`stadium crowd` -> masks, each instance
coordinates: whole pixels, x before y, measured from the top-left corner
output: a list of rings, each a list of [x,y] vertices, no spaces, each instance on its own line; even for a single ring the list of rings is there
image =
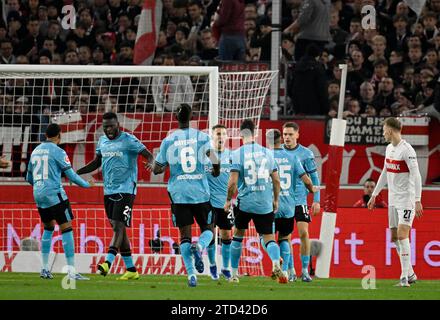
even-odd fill
[[[289,104],[289,114],[320,115],[335,117],[338,105],[341,71],[338,64],[348,64],[348,73],[344,116],[375,115],[388,116],[414,111],[426,112],[440,120],[439,103],[434,103],[439,72],[440,50],[440,33],[437,25],[440,12],[440,0],[428,0],[419,18],[403,0],[323,0],[320,4],[315,0],[282,0],[282,63],[294,66],[287,69]],[[5,0],[0,21],[0,63],[5,64],[36,64],[133,65],[133,53],[143,0],[63,0]],[[202,65],[220,61],[268,62],[270,58],[272,3],[268,0],[163,0],[162,21],[153,65]],[[68,31],[62,28],[62,5],[73,4],[77,12],[76,28]],[[376,8],[376,28],[363,29],[361,8],[369,4]],[[325,25],[309,30],[314,25],[312,10],[319,7],[321,17],[328,12],[328,19],[318,19]],[[306,46],[314,42],[319,45],[313,48],[306,52]],[[322,40],[306,42],[303,37]],[[316,99],[310,104],[310,96]],[[315,37],[314,32],[322,32]],[[142,99],[147,95],[142,91]]]

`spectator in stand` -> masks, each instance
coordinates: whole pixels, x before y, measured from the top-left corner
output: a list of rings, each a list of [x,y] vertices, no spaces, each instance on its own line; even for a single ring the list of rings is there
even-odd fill
[[[327,88],[325,72],[322,66],[318,61],[321,53],[320,47],[311,42],[307,48],[306,53],[297,64],[294,70],[293,76],[292,97],[293,106],[295,114],[308,115],[319,115],[326,114],[329,110],[329,105]]]
[[[294,40],[291,36],[287,34],[283,34],[282,37],[282,42],[281,46],[282,48],[282,52],[283,58],[285,63],[290,62],[294,60],[294,51],[295,45]]]
[[[5,169],[11,166],[12,164],[13,163],[9,160],[5,159],[5,156],[1,156],[0,159],[0,167],[1,169]]]
[[[14,47],[18,47],[20,42],[21,41],[26,37],[27,33],[27,31],[24,25],[21,17],[19,12],[17,11],[10,11],[7,16],[8,32],[7,36],[13,43]]]
[[[409,48],[408,55],[408,60],[409,64],[413,66],[415,68],[421,67],[423,63],[422,58],[422,50],[421,46],[412,46]]]
[[[374,65],[375,62],[379,60],[386,59],[386,47],[387,43],[385,37],[381,35],[377,35],[373,37],[372,42],[371,48],[373,52],[372,53],[368,58],[368,61]]]
[[[340,28],[339,23],[339,12],[334,7],[331,11],[330,22],[330,33],[332,38],[331,41],[327,47],[333,51],[334,55],[337,59],[342,59],[345,54],[346,41],[349,35],[346,31]]]
[[[87,46],[81,46],[78,51],[80,64],[83,65],[87,65],[92,64],[92,54],[90,48]]]
[[[199,55],[202,60],[214,60],[218,55],[218,50],[216,46],[215,39],[213,38],[211,29],[207,28],[209,29],[206,29],[202,30],[200,38],[201,45],[201,49],[198,52],[198,57]]]
[[[79,64],[79,60],[77,52],[74,50],[67,50],[64,57],[64,63],[67,65],[74,65]]]
[[[40,23],[40,27],[39,34],[44,37],[46,37],[49,24],[49,21],[47,11],[47,7],[44,5],[40,5],[38,8],[38,13],[37,15]]]
[[[298,34],[295,49],[295,60],[298,62],[305,53],[306,49],[310,43],[314,43],[316,45],[322,50],[327,43],[331,40],[330,29],[330,16],[331,0],[303,0],[300,11],[299,18],[284,30],[285,33]]]
[[[115,33],[111,32],[106,32],[101,35],[102,40],[102,44],[104,55],[104,60],[108,62],[110,64],[114,63],[116,60],[117,55],[116,52],[116,37]]]
[[[330,100],[335,97],[339,97],[340,91],[340,83],[337,81],[330,81],[328,84],[328,88],[327,88],[329,100]]]
[[[372,77],[370,81],[373,85],[376,91],[378,91],[379,84],[382,80],[383,78],[388,77],[388,63],[386,59],[378,59],[374,64],[374,72]]]
[[[359,116],[361,111],[361,108],[358,100],[354,99],[352,99],[348,101],[346,109],[343,113],[343,118],[350,117]]]
[[[57,49],[56,44],[54,40],[49,38],[45,38],[43,42],[43,48],[49,50],[53,56],[57,51]]]
[[[439,34],[439,31],[436,25],[437,25],[438,21],[436,12],[429,11],[423,15],[422,21],[424,29],[423,34],[425,38],[428,43],[433,44],[435,36]]]
[[[42,64],[47,65],[51,64],[52,56],[51,52],[47,49],[41,49],[39,53],[39,62],[40,66]]]
[[[64,42],[61,38],[61,28],[59,22],[55,20],[50,20],[47,32],[47,36],[46,37],[54,40],[57,48],[57,52],[59,53],[63,53],[64,52],[66,47]]]
[[[116,59],[116,64],[121,65],[133,65],[133,43],[129,41],[125,41],[121,43],[120,47],[120,51],[117,61]]]
[[[13,53],[13,45],[11,40],[6,39],[1,42],[0,47],[0,63],[3,64],[15,64],[16,62],[16,58]]]
[[[375,188],[376,184],[376,182],[372,179],[367,179],[364,184],[364,194],[361,199],[354,203],[353,207],[362,208],[366,208],[369,201]],[[375,207],[378,208],[387,208],[387,205],[380,194],[376,197]]]
[[[151,86],[155,105],[155,111],[158,112],[166,111],[170,112],[174,112],[177,107],[182,103],[192,104],[194,97],[194,92],[191,81],[189,76],[185,75],[175,75],[171,76],[167,76],[153,77]],[[162,65],[165,66],[175,66],[175,58],[170,53],[164,57]]]
[[[220,35],[218,44],[219,52],[219,60],[235,60],[244,61],[246,53],[246,44],[244,28],[244,22],[245,18],[244,11],[244,0],[225,0],[220,3],[218,12],[215,15],[212,29],[215,29]]]
[[[435,69],[437,73],[440,70],[439,65],[439,56],[437,50],[434,48],[429,48],[426,53],[425,57],[424,58],[426,67],[427,66],[429,66],[434,69]]]
[[[263,17],[258,24],[258,28],[259,32],[255,32],[252,37],[250,43],[250,48],[259,48],[259,61],[270,62],[271,58],[271,35],[272,31],[271,22],[268,17]]]
[[[393,94],[394,84],[393,79],[392,79],[388,77],[384,77],[380,82],[378,88],[378,93],[375,98],[373,103],[379,110],[384,107],[389,107],[395,102]]]
[[[403,52],[401,51],[392,51],[390,54],[390,60],[389,58],[390,63],[389,68],[389,73],[390,77],[394,80],[398,82],[402,82],[405,65],[403,57]]]
[[[406,51],[407,49],[406,45],[406,41],[410,35],[408,28],[408,17],[405,15],[395,15],[393,19],[393,24],[394,28],[388,35],[387,41],[389,50],[393,51],[395,50],[402,51]]]
[[[366,110],[367,105],[374,105],[375,91],[373,85],[369,82],[366,81],[361,84],[360,89],[360,100],[361,110]]]
[[[187,37],[187,45],[189,49],[193,52],[195,52],[197,48],[197,41],[199,37],[201,31],[209,27],[209,22],[208,17],[204,15],[204,8],[202,4],[199,0],[192,0],[188,3],[187,8],[189,20],[190,26],[189,24],[190,30],[189,34]]]
[[[394,116],[399,116],[414,109],[416,109],[415,108],[412,102],[413,101],[413,97],[411,93],[406,91],[399,95],[399,97],[397,101],[391,105],[391,111]],[[381,110],[386,109],[385,107]]]

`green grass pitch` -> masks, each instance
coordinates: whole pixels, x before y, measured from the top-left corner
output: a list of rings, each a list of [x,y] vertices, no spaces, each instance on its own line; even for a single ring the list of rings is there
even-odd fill
[[[440,281],[420,280],[409,288],[393,287],[397,280],[376,280],[376,290],[366,290],[362,288],[361,279],[316,279],[311,283],[304,283],[300,281],[286,284],[279,284],[267,277],[242,277],[239,284],[228,283],[223,278],[216,282],[205,276],[200,276],[198,285],[195,289],[187,287],[185,276],[143,276],[138,280],[126,282],[116,281],[117,275],[110,275],[105,278],[99,275],[90,275],[90,281],[76,281],[76,289],[62,289],[63,274],[54,274],[54,279],[50,280],[39,279],[39,274],[33,273],[0,273],[0,299],[41,299],[45,300],[72,299],[94,300],[98,299],[121,300],[125,299],[130,300],[144,299],[151,300],[219,300],[223,299],[232,300],[264,300],[271,299],[282,300],[286,299],[291,300],[299,299],[312,300],[317,299],[322,300],[333,299],[337,300],[394,299],[412,300],[417,299],[440,299]]]

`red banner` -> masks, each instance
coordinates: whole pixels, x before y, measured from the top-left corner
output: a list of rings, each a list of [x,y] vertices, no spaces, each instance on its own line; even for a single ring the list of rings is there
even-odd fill
[[[330,276],[337,278],[363,278],[362,269],[365,265],[375,267],[377,278],[398,278],[400,274],[400,263],[392,243],[388,227],[387,209],[378,209],[372,212],[365,209],[339,209],[337,215],[333,255]],[[156,239],[159,230],[162,244],[160,252],[166,254],[174,253],[179,240],[178,231],[172,224],[168,208],[154,209],[135,207],[133,217],[133,227],[129,229],[128,233],[131,240],[133,253],[153,253],[152,246],[159,247],[150,241]],[[436,210],[425,210],[424,216],[420,220],[416,219],[411,232],[412,263],[419,279],[440,279],[440,219],[440,212]],[[86,209],[74,208],[75,219],[73,221],[76,249],[76,253],[105,253],[112,236],[112,231],[102,208]],[[43,229],[36,209],[1,209],[0,214],[0,251],[18,251],[21,239],[32,236],[40,241]],[[243,258],[242,268],[249,268],[241,273],[256,274],[262,261],[266,275],[271,273],[271,264],[266,254],[260,249],[258,238],[254,232],[243,243]],[[299,254],[298,235],[295,229],[293,240],[295,266],[298,273],[301,269]],[[319,239],[320,217],[315,217],[310,226],[310,238]],[[61,236],[56,230],[54,238],[54,252],[62,252]],[[198,228],[194,228],[193,237],[198,235]],[[313,264],[317,263],[313,258]]]

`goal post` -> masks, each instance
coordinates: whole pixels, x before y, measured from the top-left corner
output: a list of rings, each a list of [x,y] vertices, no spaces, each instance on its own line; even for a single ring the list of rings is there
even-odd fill
[[[169,133],[178,127],[174,112],[180,103],[189,103],[193,109],[193,117],[190,126],[208,132],[215,124],[222,123],[229,128],[232,140],[237,140],[241,120],[253,119],[258,127],[263,108],[268,105],[267,93],[277,71],[219,73],[218,67],[170,66],[115,66],[23,65],[0,65],[0,154],[13,161],[13,166],[0,170],[0,183],[22,182],[30,154],[35,146],[43,140],[45,127],[50,123],[58,123],[62,128],[62,142],[74,168],[79,168],[94,158],[96,142],[103,133],[102,124],[102,114],[109,111],[116,112],[122,130],[133,133],[156,155],[161,142]],[[34,237],[24,226],[41,229],[36,219],[26,223],[26,209],[8,211],[11,221],[0,219],[0,233],[10,233],[12,240],[24,237]],[[147,204],[139,208],[141,218],[139,232],[134,233],[139,248],[145,248],[147,239],[154,239],[154,228],[143,228],[141,224],[151,224],[156,210],[154,205]],[[89,211],[98,222],[88,222],[87,228],[92,234],[101,234],[103,240],[108,236],[105,215],[98,209],[99,202],[79,212]],[[258,275],[263,274],[260,254],[243,258],[241,266],[243,273]],[[139,185],[152,183],[156,186],[164,186],[168,178],[167,174],[155,176],[144,170],[139,170]],[[163,237],[172,237],[177,242],[175,231],[166,220],[171,221],[169,207],[156,224],[165,229]],[[261,250],[255,229],[251,227],[246,240],[248,251],[254,255]],[[99,182],[103,179],[99,170],[91,174]],[[80,223],[74,230],[79,237],[83,231]],[[8,251],[8,247],[0,244],[0,251]],[[231,149],[240,146],[230,142]],[[94,253],[92,247],[85,253]],[[33,217],[36,211],[31,206]],[[194,228],[193,235],[199,232]]]

